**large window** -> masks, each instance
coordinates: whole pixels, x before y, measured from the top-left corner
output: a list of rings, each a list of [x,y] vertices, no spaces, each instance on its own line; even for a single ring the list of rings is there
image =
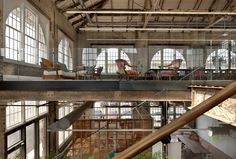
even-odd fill
[[[6,108],[6,128],[9,129],[13,127],[17,126],[24,123],[26,121],[31,120],[35,118],[48,112],[48,109],[46,105],[46,101],[39,101],[41,102],[35,101],[18,101],[20,102],[16,102],[8,103],[8,105]],[[41,106],[39,105],[43,104],[46,106]]]
[[[207,57],[206,64],[206,68],[209,69],[228,69],[230,67],[229,64],[229,51],[226,49],[219,49],[215,51],[214,51]],[[232,52],[230,53],[231,59],[231,69],[235,69],[236,67],[236,54]]]
[[[65,39],[64,39],[60,41],[58,48],[58,61],[65,64],[69,70],[72,70],[73,68],[72,57],[71,50],[69,44],[69,42]]]
[[[22,113],[22,111],[21,102],[16,102],[12,103],[8,103],[10,104],[7,104],[11,106],[7,106],[6,109],[6,128],[10,128],[19,124],[23,122]]]
[[[131,108],[132,103],[130,102],[95,102],[94,104],[94,108],[92,116],[92,118],[99,119],[103,118],[108,119],[119,119],[117,118],[126,119],[130,119],[132,116],[132,106]]]
[[[116,73],[117,69],[117,67],[115,61],[116,59],[120,58],[125,60],[130,64],[131,64],[130,60],[128,56],[125,52],[121,50],[120,49],[120,52],[118,48],[109,48],[107,49],[102,49],[101,53],[98,56],[96,60],[97,62],[96,66],[100,66],[103,67],[104,72],[109,74]]]
[[[179,49],[178,49],[164,48],[166,49],[162,49],[157,52],[153,57],[151,61],[151,68],[158,68],[162,66],[164,66],[170,64],[173,60],[177,59],[181,59],[183,60],[181,64],[180,69],[186,69],[186,62],[183,56],[183,50]]]
[[[39,23],[39,17],[32,11],[28,8],[24,6],[22,6],[22,7],[14,9],[9,15],[6,21],[5,42],[5,57],[9,59],[20,61],[23,61],[27,63],[34,64],[39,64],[40,60],[40,58],[48,58],[46,45],[45,38],[42,27]]]
[[[40,158],[45,159],[47,158],[46,149],[46,144],[47,138],[46,134],[47,126],[46,121],[47,123],[47,103],[44,101],[20,101],[18,102],[12,102],[7,104],[6,111],[6,127],[5,138],[7,139],[6,143],[7,151],[6,149],[7,158],[10,159],[24,158],[24,155],[26,155],[26,159],[31,159]],[[43,107],[39,114],[40,107]]]
[[[82,57],[82,64],[85,66],[91,66],[96,65],[97,52],[97,48],[83,48]]]
[[[58,134],[58,145],[60,146],[72,135],[72,131],[59,131]],[[67,106],[63,106],[65,107],[60,107],[58,110],[58,119],[60,119],[67,115],[68,114],[73,111],[73,107]],[[72,126],[71,126],[67,129],[72,129]]]

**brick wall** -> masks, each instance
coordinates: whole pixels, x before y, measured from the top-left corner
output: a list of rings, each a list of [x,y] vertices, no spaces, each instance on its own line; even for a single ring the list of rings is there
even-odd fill
[[[17,62],[11,63],[13,62],[2,62],[4,63],[0,64],[0,68],[2,64],[2,69],[3,71],[1,72],[5,75],[14,75],[27,76],[31,76],[42,77],[42,69],[41,71],[40,66],[29,65],[25,64],[17,64]]]

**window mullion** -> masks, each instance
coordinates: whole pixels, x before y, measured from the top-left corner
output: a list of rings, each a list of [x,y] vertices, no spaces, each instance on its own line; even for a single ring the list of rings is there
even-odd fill
[[[36,17],[36,32],[35,36],[36,42],[36,49],[35,47],[36,51],[35,60],[35,64],[39,65],[39,19],[37,15]]]
[[[21,56],[21,60],[25,62],[26,61],[25,58],[25,28],[24,30],[25,26],[25,6],[22,6],[21,9],[21,30],[20,28],[21,32],[21,52],[20,50],[21,55],[19,56]]]

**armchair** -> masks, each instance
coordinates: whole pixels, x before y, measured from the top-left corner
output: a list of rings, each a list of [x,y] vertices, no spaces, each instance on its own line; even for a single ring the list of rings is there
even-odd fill
[[[76,76],[75,72],[72,72],[67,69],[66,65],[58,62],[58,63],[54,65],[51,61],[47,60],[48,59],[41,58],[41,63],[40,61],[41,68],[43,71],[43,79],[74,79]]]
[[[126,60],[122,59],[119,59],[115,60],[115,61],[118,68],[117,74],[118,74],[120,79],[122,79],[124,77],[127,79],[131,77],[132,78],[137,78],[139,74],[137,70],[136,71],[135,67],[130,65]],[[132,68],[131,70],[126,70],[126,66],[128,66]]]
[[[67,66],[65,64],[58,62],[57,65],[60,69],[58,72],[59,78],[68,79],[75,79],[76,77],[76,72],[72,71],[73,70],[68,70]]]
[[[178,72],[180,65],[181,67],[182,59],[175,59],[177,60],[173,60],[169,65],[163,66],[164,68],[167,67],[167,69],[165,70],[161,70],[159,74],[159,77],[168,77],[168,78],[170,81],[172,77],[177,78],[178,76]]]
[[[46,79],[59,79],[59,75],[58,72],[60,69],[60,67],[58,65],[54,66],[52,62],[44,58],[41,58],[41,63],[40,61],[41,68],[43,71],[43,77],[41,78]]]

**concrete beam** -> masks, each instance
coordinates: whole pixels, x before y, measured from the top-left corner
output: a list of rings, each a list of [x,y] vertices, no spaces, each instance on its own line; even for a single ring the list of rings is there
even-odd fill
[[[48,130],[52,132],[56,132],[58,131],[65,130],[71,126],[69,125],[71,125],[78,119],[79,119],[84,112],[87,108],[91,108],[92,107],[94,102],[87,102],[85,103],[81,106],[64,117],[60,119],[60,120],[53,123],[49,126]]]
[[[56,101],[60,100],[73,101],[115,101],[113,100],[122,101],[191,101],[191,97],[190,90],[173,90],[175,91],[169,90],[164,90],[162,91],[0,91],[0,100],[4,100],[8,101],[13,100],[37,100]]]

